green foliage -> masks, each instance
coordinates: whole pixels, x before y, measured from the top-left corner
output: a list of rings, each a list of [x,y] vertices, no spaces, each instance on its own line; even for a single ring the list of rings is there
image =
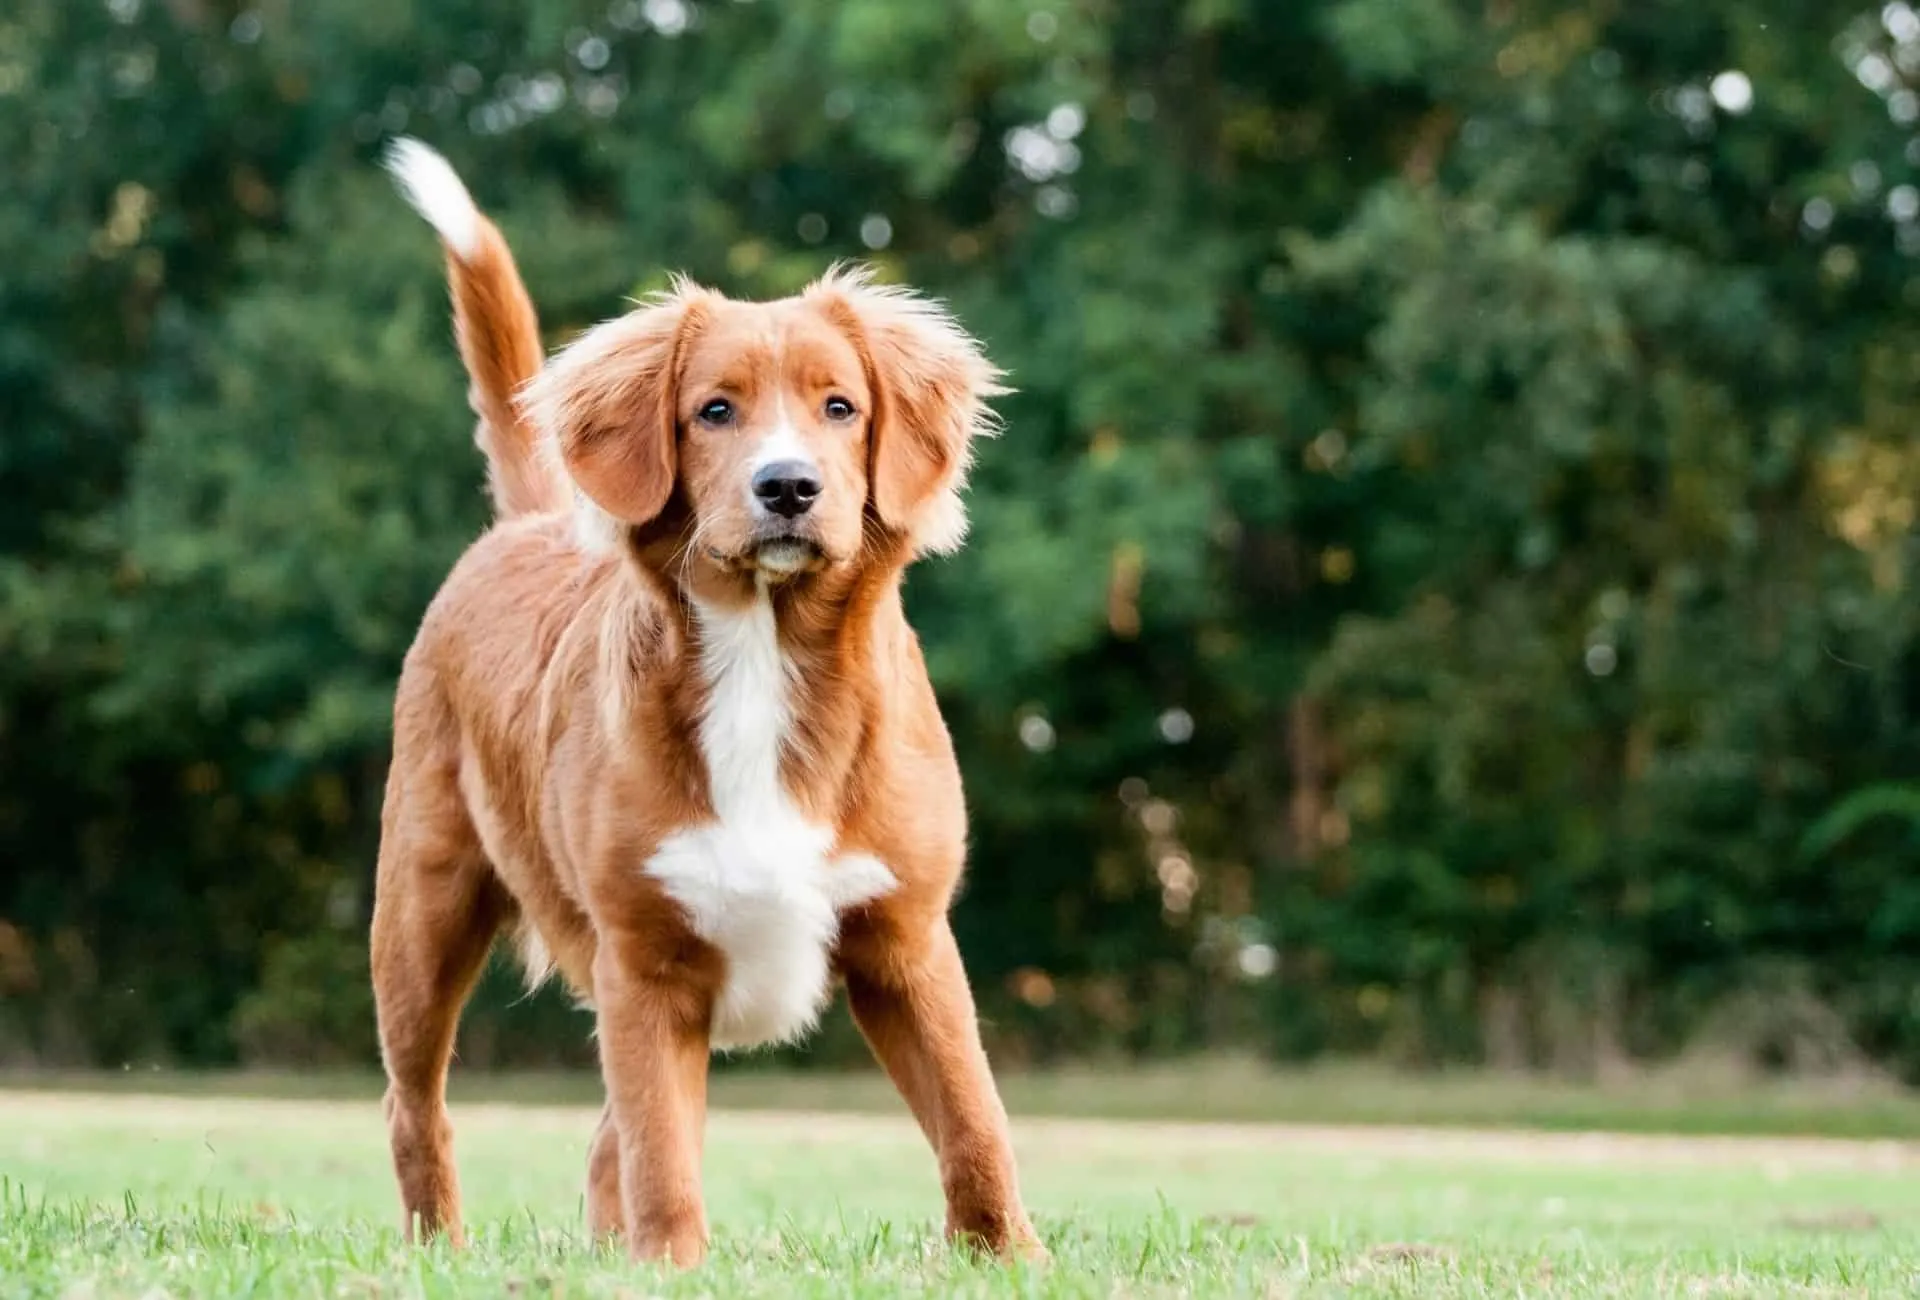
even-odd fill
[[[235,1037],[243,1060],[294,1066],[342,1066],[362,1063],[376,1048],[373,1026],[374,1013],[366,946],[337,930],[323,929],[312,934],[288,939],[266,952],[258,986],[239,1001],[234,1013]]]
[[[908,594],[968,774],[976,851],[958,922],[1001,1052],[1032,1057],[1241,1043],[1290,1054],[1341,1048],[1594,1069],[1732,1024],[1766,1057],[1797,1020],[1723,1012],[1777,978],[1882,1062],[1920,1070],[1920,908],[1905,791],[1920,768],[1920,604],[1915,601],[1920,218],[1916,24],[1906,6],[1166,0],[1124,6],[595,0],[243,6],[231,0],[21,0],[0,19],[0,479],[0,833],[0,1054],[95,1061],[365,1056],[353,980],[376,833],[391,682],[424,601],[486,516],[435,247],[374,167],[381,140],[404,128],[444,147],[509,233],[556,343],[678,269],[742,294],[784,293],[844,255],[947,297],[1013,374],[1006,435],[981,450],[968,551],[915,572]],[[467,1044],[488,1062],[572,1060],[579,1018],[495,976]]]
[[[1810,825],[1801,841],[1801,852],[1805,857],[1818,858],[1832,852],[1848,839],[1878,822],[1906,825],[1908,841],[1920,847],[1920,785],[1886,783],[1867,787],[1851,793]]]

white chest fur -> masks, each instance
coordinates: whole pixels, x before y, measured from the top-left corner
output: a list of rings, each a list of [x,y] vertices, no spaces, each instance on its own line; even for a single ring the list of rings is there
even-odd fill
[[[697,736],[709,777],[715,821],[679,832],[666,840],[644,868],[685,911],[693,930],[723,953],[728,973],[714,1013],[713,1042],[716,1048],[744,1048],[790,1041],[810,1031],[827,997],[830,954],[843,910],[886,894],[897,882],[886,866],[866,855],[833,855],[833,829],[806,820],[781,784],[780,757],[791,730],[791,666],[780,650],[771,603],[763,595],[743,612],[695,606],[702,639],[700,665],[710,696]]]

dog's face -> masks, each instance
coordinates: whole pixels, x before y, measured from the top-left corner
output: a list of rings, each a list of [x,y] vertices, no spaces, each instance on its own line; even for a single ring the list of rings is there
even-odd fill
[[[768,303],[740,302],[683,283],[662,300],[596,328],[566,349],[530,384],[522,399],[534,421],[555,439],[571,476],[594,508],[628,529],[670,523],[673,577],[688,581],[703,572],[748,573],[780,583],[893,554],[902,557],[956,546],[965,530],[959,499],[974,437],[988,430],[987,396],[1003,391],[979,347],[938,305],[851,274],[834,272],[794,298]]]
[[[707,561],[725,567],[754,569],[774,580],[850,560],[860,549],[868,484],[868,448],[874,402],[856,346],[815,304],[796,301],[762,305],[723,301],[710,305],[702,329],[690,331],[676,387],[679,486],[695,518],[690,547]]]

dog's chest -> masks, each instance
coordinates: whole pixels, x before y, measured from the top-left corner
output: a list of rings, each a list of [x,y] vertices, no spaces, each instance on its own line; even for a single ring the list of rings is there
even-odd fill
[[[710,693],[699,731],[715,819],[668,837],[645,868],[682,908],[692,929],[723,954],[727,974],[714,1011],[713,1044],[722,1049],[788,1042],[811,1029],[827,997],[831,955],[842,911],[887,893],[896,883],[886,866],[863,854],[834,854],[834,829],[807,820],[781,783],[779,760],[791,728],[792,695],[788,664],[780,652],[771,606],[763,598],[744,612],[696,609],[702,637],[700,666]]]

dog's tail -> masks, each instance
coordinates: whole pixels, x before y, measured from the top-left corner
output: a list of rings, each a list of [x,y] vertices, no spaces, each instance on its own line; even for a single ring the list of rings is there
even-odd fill
[[[503,236],[481,211],[446,158],[416,139],[401,137],[391,144],[384,161],[408,201],[438,232],[446,249],[458,347],[470,379],[469,401],[478,419],[475,439],[488,461],[491,492],[498,517],[565,510],[571,496],[558,461],[513,401],[517,390],[543,367],[543,355],[535,310]]]

